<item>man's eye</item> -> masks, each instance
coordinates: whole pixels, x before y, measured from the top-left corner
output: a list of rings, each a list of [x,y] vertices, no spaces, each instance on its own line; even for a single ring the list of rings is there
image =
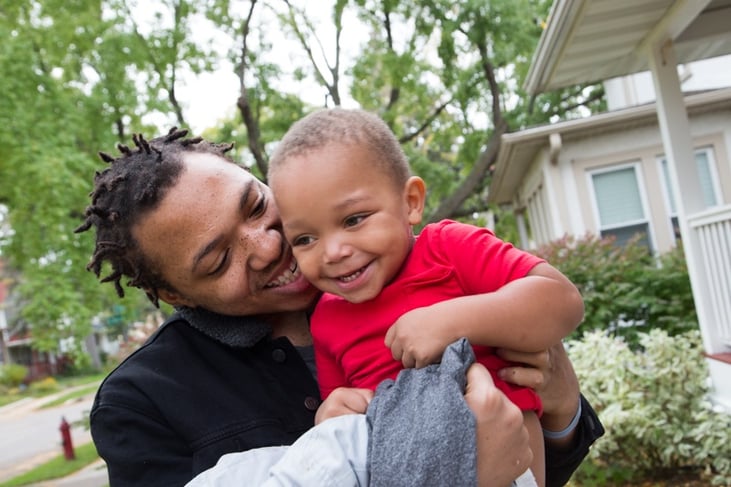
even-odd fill
[[[252,209],[251,214],[253,216],[258,216],[264,213],[267,207],[267,200],[263,193]]]
[[[223,271],[226,266],[227,260],[228,262],[229,249],[227,249],[224,253],[219,263],[209,274],[210,276],[214,276],[219,274]]]

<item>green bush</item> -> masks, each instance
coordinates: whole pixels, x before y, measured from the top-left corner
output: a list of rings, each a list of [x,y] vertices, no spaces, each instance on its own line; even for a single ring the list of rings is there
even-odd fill
[[[29,385],[29,391],[34,394],[45,394],[58,391],[60,388],[58,382],[52,377],[47,377],[41,380],[33,382]]]
[[[613,238],[600,238],[590,234],[580,239],[565,237],[537,250],[535,254],[545,259],[565,274],[579,288],[585,303],[585,317],[572,338],[577,338],[593,330],[605,330],[615,336],[623,336],[634,349],[638,344],[638,333],[646,332],[650,329],[660,328],[674,335],[698,328],[697,319],[689,279],[682,248],[678,247],[656,259],[640,241],[639,236],[623,246],[616,246]]]
[[[585,464],[573,477],[580,483],[593,484],[621,483],[631,480],[669,478],[688,470],[706,474],[717,484],[731,485],[731,415],[715,410],[708,399],[707,371],[698,331],[687,332],[673,337],[660,329],[638,335],[640,350],[632,350],[624,340],[599,332],[586,333],[582,339],[568,342],[568,349],[584,393],[595,408],[607,431],[605,436],[595,443]]]
[[[28,368],[19,364],[6,364],[0,366],[0,383],[8,387],[13,388],[17,387],[23,383],[28,374]]]

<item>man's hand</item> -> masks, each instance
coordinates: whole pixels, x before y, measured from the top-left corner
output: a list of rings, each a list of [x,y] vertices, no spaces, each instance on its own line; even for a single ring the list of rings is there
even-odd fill
[[[467,382],[465,400],[475,416],[476,421],[478,482],[480,486],[507,486],[530,467],[533,457],[529,444],[528,432],[523,423],[523,414],[501,391],[496,388],[487,369],[480,364],[473,364],[466,373]]]
[[[341,387],[334,390],[328,397],[319,407],[316,413],[315,420],[316,425],[327,419],[348,414],[364,414],[374,394],[372,390],[368,389],[350,388]]]
[[[552,431],[561,431],[570,423],[578,408],[580,391],[578,380],[562,343],[558,343],[544,352],[526,353],[502,349],[497,351],[498,355],[506,360],[519,363],[524,365],[504,368],[498,372],[499,377],[508,382],[521,386],[533,388],[540,395],[543,405],[543,414],[541,418],[542,428]],[[565,440],[567,444],[573,436],[569,435]]]

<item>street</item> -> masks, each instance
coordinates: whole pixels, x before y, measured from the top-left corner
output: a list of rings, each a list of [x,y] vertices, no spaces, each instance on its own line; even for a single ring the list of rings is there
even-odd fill
[[[0,481],[4,481],[28,470],[58,455],[63,453],[60,428],[62,417],[72,424],[71,434],[73,445],[77,446],[91,441],[90,433],[82,426],[72,425],[83,418],[87,417],[93,400],[93,393],[83,398],[66,404],[48,408],[40,408],[41,405],[51,399],[26,399],[0,408]]]

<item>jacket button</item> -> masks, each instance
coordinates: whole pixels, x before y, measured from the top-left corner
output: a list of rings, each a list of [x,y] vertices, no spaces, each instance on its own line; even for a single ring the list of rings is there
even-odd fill
[[[307,396],[304,402],[304,405],[306,409],[312,411],[316,411],[320,404],[320,400],[310,396]]]
[[[275,362],[282,363],[286,360],[286,353],[284,350],[280,349],[274,349],[271,354],[272,358]]]

